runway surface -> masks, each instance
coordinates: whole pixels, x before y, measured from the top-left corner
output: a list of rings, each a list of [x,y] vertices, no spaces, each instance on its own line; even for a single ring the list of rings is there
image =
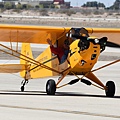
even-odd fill
[[[71,86],[67,86],[63,88],[57,90],[56,95],[54,96],[50,96],[46,95],[45,90],[45,85],[47,81],[49,78],[38,79],[32,80],[26,85],[25,92],[20,92],[20,89],[22,78],[20,78],[19,74],[0,74],[0,116],[1,120],[68,120],[102,120],[120,120],[120,63],[118,63],[113,65],[95,72],[95,73],[100,80],[105,84],[108,80],[112,80],[115,82],[116,86],[116,92],[115,97],[111,98],[107,98],[104,91],[93,86],[87,86],[80,82]],[[76,77],[73,76],[67,76],[65,79],[61,84],[68,82],[72,79]],[[96,68],[107,63],[106,61],[101,61],[94,67]],[[54,79],[57,80],[57,78]]]

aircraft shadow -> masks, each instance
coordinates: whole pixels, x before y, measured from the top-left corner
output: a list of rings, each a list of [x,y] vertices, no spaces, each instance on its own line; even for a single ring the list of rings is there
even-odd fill
[[[57,92],[56,95],[59,96],[74,96],[87,97],[96,97],[107,98],[111,98],[109,97],[104,96],[106,95],[99,95],[85,94],[81,93],[67,92]],[[120,98],[120,96],[113,96],[115,97],[111,97],[113,98]]]
[[[46,92],[42,91],[23,91],[25,92],[17,91],[12,91],[6,90],[2,90],[1,92],[0,90],[0,95],[26,95],[24,96],[28,95],[32,95],[30,96],[37,95],[35,96],[40,95],[45,95],[43,96],[47,95]]]
[[[2,90],[0,90],[0,95],[23,95],[27,96],[25,95],[31,96],[29,95],[34,96],[48,96],[45,91],[24,91],[26,92],[16,91]],[[71,96],[75,97],[73,96],[84,97],[95,97],[98,98],[96,97],[103,98],[109,98],[111,97],[107,97],[104,95],[99,95],[85,94],[77,92],[56,92],[55,96]],[[111,98],[115,98],[119,99],[120,97],[120,96],[115,96]],[[49,96],[53,96],[55,95],[51,95]]]

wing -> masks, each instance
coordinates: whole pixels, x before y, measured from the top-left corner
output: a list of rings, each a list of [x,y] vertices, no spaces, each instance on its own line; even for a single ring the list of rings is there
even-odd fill
[[[0,67],[0,73],[15,73],[20,72],[27,69],[27,65],[23,64],[1,64]]]
[[[62,36],[66,36],[64,35],[72,28],[56,27],[52,27],[38,26],[34,26],[30,25],[32,26],[16,25],[0,25],[0,41],[7,42],[19,42],[34,43],[47,44],[46,41],[47,37],[48,38],[52,39],[52,42],[55,43],[55,41],[62,37]]]
[[[107,37],[108,37],[108,41],[115,43],[119,45],[120,45],[120,29],[114,28],[86,28],[89,33],[90,37],[91,35],[94,36],[99,37],[99,38],[104,36]]]

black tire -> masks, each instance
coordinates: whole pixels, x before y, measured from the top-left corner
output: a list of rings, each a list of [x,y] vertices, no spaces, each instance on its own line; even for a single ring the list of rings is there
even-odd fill
[[[104,92],[106,92],[106,96],[109,97],[114,97],[115,91],[115,85],[113,81],[108,81],[106,84],[107,90]]]
[[[47,81],[46,86],[46,91],[47,95],[55,95],[56,89],[56,84],[54,80],[51,79]]]
[[[21,86],[21,91],[24,92],[24,86]]]

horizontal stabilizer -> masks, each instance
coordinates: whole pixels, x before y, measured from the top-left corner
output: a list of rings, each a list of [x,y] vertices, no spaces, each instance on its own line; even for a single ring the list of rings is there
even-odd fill
[[[22,64],[0,64],[0,73],[15,73],[20,72],[24,70],[26,70],[28,65]]]

